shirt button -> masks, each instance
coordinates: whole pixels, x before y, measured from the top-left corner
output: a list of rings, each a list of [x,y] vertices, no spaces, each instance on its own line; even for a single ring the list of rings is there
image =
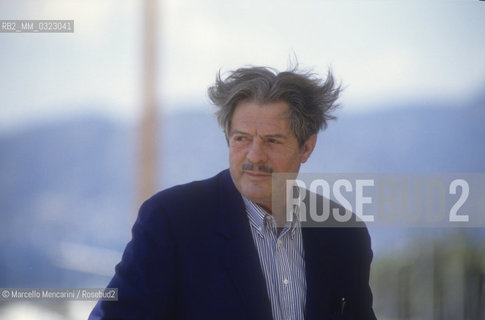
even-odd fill
[[[288,279],[284,279],[283,282],[285,285],[288,285],[289,282]]]
[[[282,242],[281,239],[277,240],[278,247],[279,246],[283,243]]]

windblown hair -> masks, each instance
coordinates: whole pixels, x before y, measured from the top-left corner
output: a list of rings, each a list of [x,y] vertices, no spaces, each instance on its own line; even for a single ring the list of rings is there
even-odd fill
[[[219,71],[217,75],[215,84],[208,89],[208,95],[213,104],[219,107],[216,113],[219,124],[223,129],[228,140],[231,124],[231,120],[235,109],[240,102],[247,101],[253,101],[261,104],[284,101],[290,106],[290,125],[301,147],[310,136],[327,127],[327,121],[337,118],[331,114],[338,106],[337,101],[342,88],[336,85],[330,69],[324,82],[317,74],[310,72],[299,72],[296,67],[292,70],[281,72],[268,67],[244,67],[236,70],[223,80]]]

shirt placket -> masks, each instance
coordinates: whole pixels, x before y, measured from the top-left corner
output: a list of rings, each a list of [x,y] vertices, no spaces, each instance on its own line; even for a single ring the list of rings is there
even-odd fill
[[[293,319],[293,317],[289,318],[291,315],[290,305],[291,301],[291,294],[293,287],[293,283],[290,270],[288,255],[286,248],[286,243],[289,230],[286,228],[277,236],[276,225],[273,218],[267,215],[268,222],[268,226],[270,226],[272,245],[274,249],[275,256],[274,262],[276,266],[277,275],[276,276],[276,288],[278,293],[277,298],[278,296],[279,313],[280,319]]]

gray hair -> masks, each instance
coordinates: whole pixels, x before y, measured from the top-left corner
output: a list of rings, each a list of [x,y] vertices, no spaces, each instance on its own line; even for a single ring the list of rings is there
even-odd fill
[[[243,101],[254,101],[262,104],[283,101],[290,105],[290,125],[301,147],[310,136],[327,127],[327,121],[337,118],[330,113],[338,107],[337,100],[341,91],[341,87],[336,85],[330,69],[324,82],[317,74],[310,72],[299,72],[296,67],[288,71],[280,72],[268,67],[243,67],[231,72],[224,81],[221,77],[220,71],[217,75],[215,84],[208,89],[208,95],[213,104],[219,107],[215,114],[228,139],[232,116],[237,105]]]

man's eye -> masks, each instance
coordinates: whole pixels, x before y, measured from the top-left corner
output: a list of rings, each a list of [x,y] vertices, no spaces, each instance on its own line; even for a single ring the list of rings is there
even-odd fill
[[[279,144],[280,142],[276,139],[268,139],[267,142],[271,144]]]
[[[247,138],[243,136],[238,136],[234,137],[234,140],[237,142],[242,142],[247,140]]]

